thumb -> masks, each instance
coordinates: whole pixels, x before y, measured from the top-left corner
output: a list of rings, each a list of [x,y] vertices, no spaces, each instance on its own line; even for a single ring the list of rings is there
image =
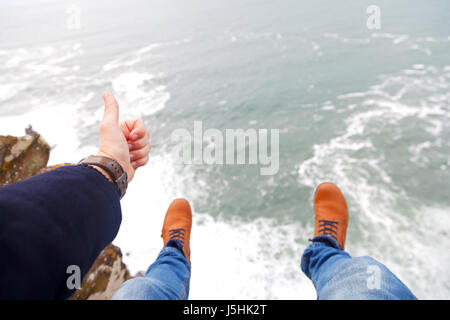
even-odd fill
[[[119,118],[119,106],[117,101],[114,96],[110,93],[106,92],[102,94],[102,95],[105,105],[103,120],[103,124],[104,123],[118,124]]]

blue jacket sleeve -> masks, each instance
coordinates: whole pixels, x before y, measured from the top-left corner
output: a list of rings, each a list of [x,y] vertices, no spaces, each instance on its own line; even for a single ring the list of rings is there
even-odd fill
[[[86,274],[98,255],[117,235],[121,221],[121,210],[119,196],[113,184],[94,168],[83,165],[64,167],[0,188],[0,299],[66,299],[74,292],[67,287],[67,280],[73,273],[67,271],[68,266],[75,265],[80,268],[82,277]]]

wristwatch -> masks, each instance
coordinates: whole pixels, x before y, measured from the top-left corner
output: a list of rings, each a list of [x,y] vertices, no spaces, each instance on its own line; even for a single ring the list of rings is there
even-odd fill
[[[122,199],[126,192],[128,184],[128,178],[127,174],[120,164],[116,161],[107,157],[95,156],[92,155],[82,160],[78,164],[94,165],[99,167],[106,171],[110,177],[119,195],[120,199]]]

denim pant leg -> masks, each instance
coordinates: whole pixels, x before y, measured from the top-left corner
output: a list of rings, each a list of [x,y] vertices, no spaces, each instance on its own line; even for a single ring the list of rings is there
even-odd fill
[[[166,246],[161,251],[157,259],[148,269],[144,277],[139,277],[126,281],[117,291],[111,299],[116,300],[187,300],[189,295],[190,275],[190,265],[180,250],[174,247]]]
[[[301,262],[301,270],[312,280],[317,292],[317,299],[329,300],[330,299],[354,300],[358,299],[369,300],[377,299],[388,300],[395,299],[406,300],[417,299],[412,293],[387,267],[370,257],[363,257],[353,258],[339,247],[338,243],[332,238],[328,236],[318,236],[312,240],[313,242],[308,247],[303,254]]]

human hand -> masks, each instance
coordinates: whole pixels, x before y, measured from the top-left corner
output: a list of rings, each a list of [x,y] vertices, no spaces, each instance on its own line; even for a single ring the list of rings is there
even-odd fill
[[[100,146],[97,155],[110,158],[118,162],[127,173],[129,183],[133,178],[136,170],[140,167],[146,165],[149,159],[149,153],[151,148],[150,141],[150,135],[141,119],[129,120],[122,122],[119,126],[119,106],[117,101],[111,93],[106,92],[102,95],[105,105],[104,116],[100,128]]]

